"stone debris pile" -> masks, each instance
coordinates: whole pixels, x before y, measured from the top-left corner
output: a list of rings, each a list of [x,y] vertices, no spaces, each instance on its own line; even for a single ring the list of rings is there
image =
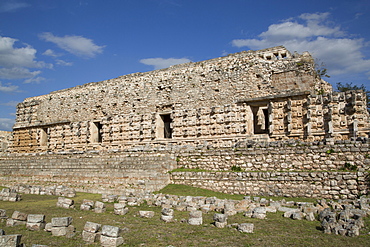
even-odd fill
[[[0,201],[10,201],[14,202],[22,200],[21,199],[21,195],[17,193],[14,189],[4,188],[3,188],[0,193]]]
[[[67,187],[63,185],[45,186],[47,187],[41,186],[34,186],[22,184],[20,184],[12,187],[11,189],[18,193],[29,194],[50,195],[52,195],[66,197],[72,198],[70,197],[75,197],[76,193],[74,189]]]
[[[268,212],[282,212],[284,217],[296,220],[304,220],[313,221],[318,220],[322,221],[324,232],[353,236],[358,235],[359,230],[363,225],[363,218],[370,214],[369,198],[365,197],[356,200],[344,199],[337,202],[331,200],[327,202],[325,199],[319,199],[317,203],[309,202],[298,202],[282,200],[278,201],[268,200],[265,198],[245,196],[243,200],[239,200],[219,199],[215,197],[189,196],[182,196],[159,194],[147,194],[142,197],[134,197],[116,196],[117,200],[124,198],[123,202],[135,202],[134,205],[138,202],[146,201],[149,206],[153,206],[162,207],[161,215],[161,219],[166,222],[173,221],[173,211],[189,211],[189,219],[180,222],[187,222],[192,225],[199,225],[203,224],[202,217],[202,213],[217,212],[214,216],[214,225],[221,228],[226,226],[235,227],[242,232],[253,232],[253,228],[249,226],[248,230],[243,230],[247,226],[227,225],[227,217],[240,213],[247,217],[261,219],[265,219]],[[154,217],[154,211],[139,211],[139,217]],[[321,218],[316,216],[326,210],[330,208],[336,212]],[[117,205],[115,210],[121,210],[126,207]],[[343,228],[347,231],[342,230],[338,230]]]

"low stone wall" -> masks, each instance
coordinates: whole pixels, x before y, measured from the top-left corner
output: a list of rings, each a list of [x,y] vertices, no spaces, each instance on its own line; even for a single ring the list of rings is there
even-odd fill
[[[136,192],[154,191],[158,190],[170,183],[169,171],[175,168],[176,164],[175,158],[170,155],[153,153],[76,153],[70,154],[12,155],[0,156],[0,185],[10,187],[19,184],[35,185],[40,186],[63,185],[74,189],[79,192],[102,193],[123,193],[126,189],[138,191]]]
[[[159,190],[170,183],[190,185],[227,193],[258,195],[283,196],[321,197],[334,199],[343,198],[354,198],[369,191],[370,150],[368,142],[357,142],[345,141],[325,146],[321,143],[303,143],[293,142],[253,143],[240,143],[235,149],[207,149],[204,145],[198,149],[179,149],[155,151],[120,152],[116,151],[106,152],[100,151],[80,152],[82,151],[22,155],[10,154],[0,156],[0,185],[8,187],[20,184],[46,187],[47,186],[63,185],[81,192],[125,194],[126,192],[140,194]],[[197,169],[205,170],[205,172],[173,172],[169,174],[174,168]]]
[[[190,150],[178,153],[177,159],[178,161],[178,167],[189,169],[201,169],[215,171],[230,171],[233,166],[239,167],[245,171],[300,171],[304,170],[311,171],[336,171],[351,166],[359,171],[368,171],[370,167],[370,152],[369,148],[370,144],[358,142],[353,143],[349,142],[332,145],[316,145],[304,143],[299,144],[293,142],[292,144],[287,143],[283,144],[281,142],[269,143],[265,145],[257,145],[250,147],[243,147],[231,149],[205,150]]]
[[[362,194],[367,194],[368,188],[368,172],[275,172],[270,172],[173,172],[171,175],[171,181],[175,184],[181,184],[208,189],[215,191],[232,194],[258,195],[265,196],[305,197],[337,199],[353,199]]]

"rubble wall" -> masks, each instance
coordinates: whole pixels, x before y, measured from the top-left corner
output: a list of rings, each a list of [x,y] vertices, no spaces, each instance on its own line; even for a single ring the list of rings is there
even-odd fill
[[[0,131],[0,153],[5,152],[8,150],[8,147],[10,143],[12,132],[6,131]]]
[[[369,143],[346,141],[338,141],[334,144],[306,143],[300,142],[240,143],[237,148],[217,149],[197,148],[191,147],[180,149],[150,151],[124,152],[107,152],[103,151],[87,152],[82,151],[20,155],[10,154],[0,156],[0,185],[9,187],[20,183],[39,186],[62,185],[73,188],[77,191],[120,194],[128,190],[133,190],[141,192],[158,190],[170,183],[189,185],[227,193],[276,196],[291,196],[337,198],[352,198],[369,192],[369,181],[368,173],[370,166],[370,160]]]
[[[196,150],[179,153],[177,157],[177,164],[179,168],[190,169],[198,169],[214,171],[231,171],[233,166],[238,167],[245,171],[336,171],[344,169],[350,165],[361,171],[369,171],[370,167],[370,144],[366,143],[361,143],[351,144],[348,140],[348,144],[320,145],[312,145],[305,143],[298,144],[294,143],[281,145],[277,142],[259,146],[247,147],[239,147],[232,149],[206,150]]]
[[[302,197],[338,199],[354,199],[361,195],[365,194],[369,191],[368,184],[368,176],[367,172],[280,172],[271,171],[267,172],[172,172],[171,179],[174,184],[181,184],[208,189],[215,191],[232,194],[256,195],[267,196]]]
[[[75,153],[73,154],[53,154],[27,155],[9,155],[0,157],[0,185],[8,187],[14,186],[18,184],[41,186],[63,185],[80,192],[101,193],[115,193],[119,194],[123,191],[132,189],[138,192],[156,191],[167,185],[170,181],[168,172],[176,167],[176,161],[172,156],[163,154],[115,153],[87,153],[81,154]]]

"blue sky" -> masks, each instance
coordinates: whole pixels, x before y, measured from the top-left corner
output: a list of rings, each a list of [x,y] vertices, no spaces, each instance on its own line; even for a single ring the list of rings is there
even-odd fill
[[[325,0],[295,1],[199,0],[52,0],[0,0],[0,130],[11,130],[15,117],[15,105],[25,98],[45,94],[54,91],[79,85],[113,78],[130,73],[143,72],[191,61],[195,62],[210,59],[245,50],[256,50],[284,44],[291,51],[309,51],[317,60],[319,64],[323,63],[331,78],[325,79],[334,85],[338,82],[352,82],[358,85],[364,84],[370,90],[370,0]]]

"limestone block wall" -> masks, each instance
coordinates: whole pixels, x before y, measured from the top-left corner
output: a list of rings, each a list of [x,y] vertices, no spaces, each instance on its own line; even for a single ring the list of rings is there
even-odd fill
[[[88,144],[102,142],[98,145],[119,145],[123,142],[137,142],[159,140],[167,137],[158,128],[165,124],[173,128],[172,138],[213,137],[252,134],[250,130],[252,116],[249,108],[234,106],[238,100],[289,94],[296,92],[322,90],[331,91],[331,85],[317,78],[312,57],[308,53],[291,55],[283,46],[263,50],[243,52],[205,61],[174,66],[166,69],[143,73],[137,73],[101,82],[91,83],[26,99],[17,106],[17,112],[12,152],[38,152],[55,148],[55,150],[82,149],[96,149],[94,144],[87,147]],[[164,124],[157,120],[168,121],[164,119],[171,119],[171,123]],[[175,125],[184,127],[175,130]]]
[[[201,145],[207,145],[213,148],[228,147],[234,147],[238,142],[248,139],[264,140],[268,141],[290,139],[296,139],[312,141],[325,139],[344,140],[354,137],[367,137],[370,129],[369,114],[366,108],[364,91],[352,91],[344,93],[335,92],[330,94],[320,95],[313,95],[305,93],[295,93],[270,97],[262,97],[245,100],[240,100],[236,103],[219,106],[184,109],[170,108],[164,111],[144,114],[132,113],[103,118],[99,121],[60,122],[45,126],[37,126],[29,128],[20,128],[15,130],[12,149],[17,152],[24,152],[28,153],[49,151],[82,150],[109,150],[113,149],[126,150],[134,149],[139,146],[146,146],[149,151],[167,144],[181,146],[191,145],[195,147]],[[170,138],[165,138],[163,116],[167,116],[171,121],[168,125],[172,132]]]
[[[244,171],[337,171],[343,169],[350,165],[355,166],[358,171],[370,171],[370,151],[368,143],[354,143],[328,145],[292,144],[287,144],[278,146],[274,143],[264,145],[243,148],[227,149],[182,151],[177,156],[177,163],[178,167],[188,169],[197,169],[215,171],[231,171],[233,166],[239,167]]]
[[[338,199],[355,199],[360,195],[367,194],[369,190],[368,181],[368,174],[363,172],[281,172],[272,171],[268,172],[173,172],[171,175],[172,182],[176,184],[183,184],[212,190],[225,193],[238,194],[268,196],[303,197]]]
[[[370,165],[370,154],[369,143],[341,141],[334,145],[315,145],[307,143],[290,143],[276,142],[235,149],[203,150],[184,151],[177,154],[178,168],[189,169],[195,169],[200,171],[176,171],[171,173],[171,181],[175,184],[182,184],[214,190],[219,192],[250,195],[304,197],[339,199],[355,198],[370,191],[370,179],[369,175]],[[233,169],[240,169],[240,172],[232,172]]]
[[[101,153],[84,153],[25,155],[6,155],[0,156],[0,185],[10,187],[19,184],[42,186],[63,185],[81,192],[100,193],[114,193],[119,194],[127,190],[134,190],[138,192],[155,191],[160,189],[167,185],[170,181],[168,172],[176,167],[176,162],[172,155],[143,153]]]
[[[8,149],[9,144],[10,146],[11,137],[12,133],[8,131],[0,131],[0,153],[2,152],[6,152]]]

